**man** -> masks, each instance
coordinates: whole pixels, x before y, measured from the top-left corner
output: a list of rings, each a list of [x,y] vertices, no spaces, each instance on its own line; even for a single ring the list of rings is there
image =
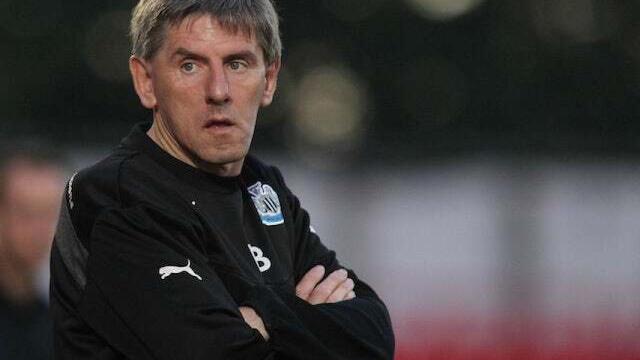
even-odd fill
[[[51,150],[32,144],[15,144],[0,151],[0,359],[24,360],[31,359],[51,359],[51,331],[46,300],[37,285],[41,270],[49,252],[58,213],[62,185],[64,180],[58,159],[51,155]]]
[[[392,359],[394,344],[390,321],[385,307],[376,294],[351,271],[345,271],[311,228],[308,215],[285,184],[279,171],[248,155],[259,107],[270,105],[276,89],[281,50],[277,14],[269,0],[141,0],[134,10],[131,23],[133,50],[130,65],[134,86],[143,106],[153,111],[152,124],[139,124],[108,158],[70,178],[52,254],[52,308],[54,317],[56,355],[68,359]]]

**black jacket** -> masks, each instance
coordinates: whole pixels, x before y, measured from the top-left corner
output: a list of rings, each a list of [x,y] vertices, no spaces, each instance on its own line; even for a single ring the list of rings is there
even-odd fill
[[[138,126],[107,159],[74,175],[67,186],[52,252],[51,308],[54,321],[56,359],[324,359],[393,359],[394,339],[387,310],[373,290],[349,271],[349,275],[355,282],[356,299],[331,304],[311,305],[295,296],[295,285],[311,267],[322,263],[329,273],[341,267],[334,253],[325,247],[310,226],[308,214],[285,184],[278,170],[248,156],[240,176],[231,178],[217,177],[184,164],[163,151],[145,133],[148,124]],[[267,343],[260,334],[245,323],[238,309],[240,305],[252,306],[263,320],[271,338]]]

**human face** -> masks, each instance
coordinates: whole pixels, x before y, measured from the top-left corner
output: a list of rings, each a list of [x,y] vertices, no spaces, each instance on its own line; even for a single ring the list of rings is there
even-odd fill
[[[63,177],[61,172],[56,167],[20,161],[8,167],[3,197],[0,201],[0,236],[1,250],[5,252],[9,261],[14,263],[25,272],[30,273],[37,269],[50,251],[51,242],[53,238],[59,210]]]
[[[151,138],[173,156],[193,166],[224,176],[237,175],[240,171],[252,139],[259,107],[270,105],[275,91],[280,62],[266,65],[263,52],[254,36],[249,36],[241,31],[234,33],[222,28],[215,18],[207,15],[190,16],[180,23],[167,28],[163,45],[149,61],[132,57],[130,64],[136,90],[144,106],[154,111],[154,123],[149,132]]]

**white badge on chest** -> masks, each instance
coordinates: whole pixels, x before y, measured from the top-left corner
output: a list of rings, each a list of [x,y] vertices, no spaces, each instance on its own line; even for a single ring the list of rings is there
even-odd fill
[[[271,186],[258,182],[247,189],[251,196],[258,213],[263,224],[269,226],[278,225],[284,223],[284,218],[282,213],[281,206],[278,196]]]

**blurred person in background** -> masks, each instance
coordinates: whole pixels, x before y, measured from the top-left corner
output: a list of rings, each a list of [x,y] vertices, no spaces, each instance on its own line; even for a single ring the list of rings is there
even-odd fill
[[[51,148],[33,143],[7,145],[0,153],[0,359],[14,360],[51,359],[51,327],[44,293],[38,289],[37,283],[49,253],[59,209],[61,190],[64,180],[60,159],[52,153]]]
[[[269,0],[141,0],[133,11],[131,26],[133,49],[130,65],[135,89],[143,106],[152,111],[152,122],[139,123],[108,158],[74,175],[69,181],[52,252],[52,312],[54,320],[56,356],[67,359],[300,359],[393,359],[394,339],[387,308],[370,287],[337,261],[336,253],[326,248],[311,226],[309,215],[286,185],[279,171],[248,154],[259,109],[272,103],[280,67],[280,39],[277,13]]]

